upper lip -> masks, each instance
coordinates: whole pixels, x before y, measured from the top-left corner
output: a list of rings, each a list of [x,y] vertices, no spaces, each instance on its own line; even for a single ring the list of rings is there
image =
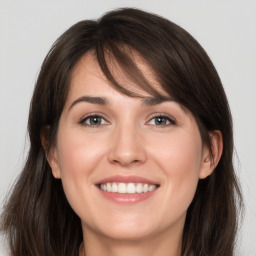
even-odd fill
[[[157,185],[157,183],[149,179],[137,176],[129,176],[117,175],[115,176],[111,176],[103,179],[97,182],[96,181],[96,186],[97,185],[110,182],[125,183],[144,183],[148,184]]]

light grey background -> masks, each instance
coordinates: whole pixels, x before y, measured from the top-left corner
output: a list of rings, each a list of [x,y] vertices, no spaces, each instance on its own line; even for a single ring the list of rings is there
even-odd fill
[[[166,17],[180,25],[192,34],[206,50],[213,61],[223,82],[232,110],[234,122],[235,143],[239,161],[235,162],[242,185],[246,208],[245,216],[238,241],[238,255],[256,256],[256,240],[255,236],[256,224],[256,169],[255,165],[256,153],[256,20],[256,1],[242,0],[223,0],[216,1],[206,0],[202,1],[190,0],[168,1],[160,0],[154,1],[144,0],[132,1],[124,0],[88,1],[84,0],[64,1],[5,1],[0,1],[0,200],[1,210],[4,198],[12,183],[19,173],[26,157],[28,146],[26,135],[26,127],[29,104],[33,89],[34,83],[44,57],[55,39],[69,27],[75,23],[83,19],[97,18],[103,13],[114,8],[129,6],[141,8],[148,11],[154,12]],[[2,242],[0,248],[0,255],[5,256],[6,252]]]

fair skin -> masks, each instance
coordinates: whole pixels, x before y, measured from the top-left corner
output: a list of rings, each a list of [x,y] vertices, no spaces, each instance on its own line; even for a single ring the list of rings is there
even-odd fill
[[[87,54],[77,65],[73,73],[69,93],[60,120],[57,136],[57,144],[49,151],[48,160],[55,178],[61,179],[65,193],[70,204],[81,220],[83,233],[83,241],[86,246],[80,246],[80,256],[154,256],[174,256],[181,255],[182,234],[187,210],[194,196],[198,181],[210,175],[214,169],[220,157],[222,149],[221,134],[217,130],[211,134],[212,141],[213,159],[208,148],[203,145],[195,118],[174,101],[154,102],[154,100],[144,100],[153,97],[130,83],[130,85],[146,98],[133,98],[122,94],[110,86],[100,69],[92,54]],[[100,189],[100,184],[105,185],[112,184],[130,183],[137,188],[138,183],[146,186],[155,185],[152,192],[126,194],[115,192],[108,192]],[[119,81],[126,83],[125,79],[117,74]],[[146,71],[147,66],[140,63]]]

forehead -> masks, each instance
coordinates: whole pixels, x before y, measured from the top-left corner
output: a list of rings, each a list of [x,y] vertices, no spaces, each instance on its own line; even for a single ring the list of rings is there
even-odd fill
[[[170,97],[163,89],[159,83],[158,83],[154,73],[150,66],[137,54],[133,54],[132,58],[134,67],[135,66],[139,73],[141,73],[143,77],[139,77],[140,75],[133,72],[129,72],[126,66],[124,67],[123,63],[118,63],[115,59],[110,57],[110,55],[106,55],[107,66],[114,80],[107,79],[100,66],[94,52],[89,52],[82,57],[80,61],[76,65],[72,73],[69,94],[72,94],[75,90],[80,89],[85,89],[89,92],[95,93],[97,88],[109,85],[109,89],[113,88],[119,93],[127,94],[129,96],[134,95],[132,96],[142,97],[153,96],[150,92],[151,87],[157,92],[158,96],[166,97]],[[142,81],[144,77],[145,81]],[[128,93],[124,92],[128,90]],[[131,91],[131,95],[129,94]]]
[[[110,63],[111,71],[115,79],[121,86],[138,95],[135,97],[131,97],[119,90],[106,78],[99,65],[94,53],[88,53],[82,57],[75,67],[72,74],[70,86],[66,102],[66,108],[70,107],[77,101],[81,101],[81,97],[86,98],[86,101],[92,102],[99,104],[99,98],[101,102],[102,100],[108,103],[108,99],[114,99],[115,102],[120,102],[132,103],[136,97],[136,102],[141,102],[145,105],[150,106],[156,105],[166,101],[176,102],[183,111],[187,114],[192,114],[188,110],[178,103],[169,95],[165,92],[155,78],[154,74],[149,66],[140,58],[136,59],[136,64],[147,78],[151,85],[159,94],[157,97],[147,92],[138,85],[136,84],[127,77],[117,63]],[[138,100],[144,98],[143,101]]]

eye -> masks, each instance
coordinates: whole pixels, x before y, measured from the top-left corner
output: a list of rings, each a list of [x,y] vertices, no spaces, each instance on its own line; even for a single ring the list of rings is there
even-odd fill
[[[164,115],[159,115],[157,116],[156,116],[150,119],[148,123],[147,124],[151,125],[162,126],[175,125],[176,123],[176,121],[172,118],[168,116]]]
[[[89,116],[88,116],[82,119],[79,123],[85,126],[98,127],[98,126],[108,124],[108,123],[102,116],[98,115],[91,115]]]

